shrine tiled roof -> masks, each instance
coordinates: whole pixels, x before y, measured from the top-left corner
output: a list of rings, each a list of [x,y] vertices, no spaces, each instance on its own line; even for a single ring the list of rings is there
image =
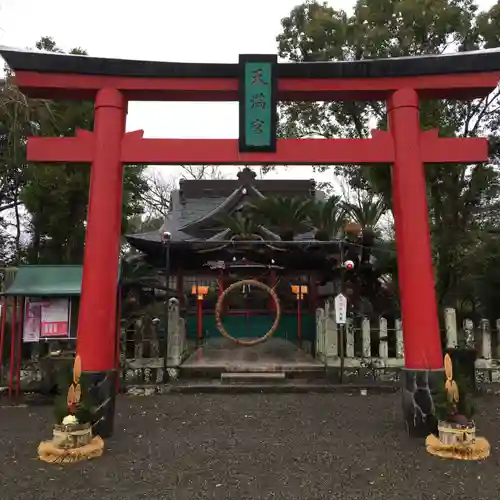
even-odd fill
[[[261,199],[265,198],[255,187],[250,184],[248,185],[242,185],[220,204],[216,208],[209,212],[205,212],[200,218],[189,222],[180,228],[180,230],[189,234],[196,234],[196,232],[212,226],[217,223],[217,218],[222,215],[231,213],[240,205],[251,200]]]
[[[281,189],[272,193],[276,195],[297,193],[296,195],[322,197],[324,193],[315,191],[315,184],[313,180],[268,180],[256,179],[256,174],[249,169],[243,169],[238,175],[238,179],[206,180],[195,180],[181,181],[180,189],[172,191],[171,198],[171,205],[172,209],[162,226],[157,230],[144,233],[127,235],[127,239],[131,245],[141,249],[147,242],[161,244],[163,232],[169,232],[171,236],[171,243],[206,240],[216,241],[224,236],[229,238],[228,232],[223,228],[217,228],[217,218],[224,214],[231,214],[242,205],[256,199],[265,197],[256,186],[262,187],[268,196],[272,187]],[[280,239],[271,231],[264,227],[261,234],[270,240]],[[298,240],[313,239],[313,234],[308,232],[297,236]],[[228,193],[225,197],[220,195]]]

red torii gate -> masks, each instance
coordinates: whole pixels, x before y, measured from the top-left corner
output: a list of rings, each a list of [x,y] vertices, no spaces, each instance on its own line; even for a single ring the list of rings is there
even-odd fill
[[[276,56],[241,56],[240,64],[185,64],[104,59],[81,56],[16,51],[4,48],[0,53],[15,73],[17,84],[29,96],[56,99],[86,99],[95,101],[94,131],[78,131],[75,138],[28,138],[28,161],[92,163],[81,301],[78,326],[78,351],[81,356],[84,374],[94,381],[93,389],[100,400],[109,402],[95,418],[103,418],[99,431],[104,437],[112,433],[114,409],[116,283],[118,268],[124,164],[259,164],[392,164],[393,204],[395,220],[405,353],[404,409],[408,430],[418,432],[429,423],[427,418],[432,412],[429,387],[429,372],[442,370],[442,356],[431,254],[424,163],[471,163],[487,161],[487,140],[480,138],[439,138],[437,130],[421,131],[419,117],[419,99],[471,99],[485,96],[494,90],[500,77],[500,58],[496,50],[449,55],[343,62],[276,64]],[[270,115],[270,141],[263,146],[242,147],[244,100],[244,64],[269,63],[268,74],[273,83],[269,104],[284,101],[382,100],[387,102],[390,131],[373,131],[371,139],[275,139],[274,113]],[[141,131],[125,133],[127,102],[131,100],[161,101],[240,101],[240,140],[146,139]]]

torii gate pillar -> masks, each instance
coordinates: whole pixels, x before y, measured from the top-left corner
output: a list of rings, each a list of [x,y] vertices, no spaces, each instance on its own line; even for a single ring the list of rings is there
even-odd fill
[[[95,432],[103,437],[111,436],[113,429],[117,377],[115,357],[116,353],[117,331],[115,320],[115,312],[117,308],[117,291],[122,213],[123,165],[121,161],[121,143],[125,131],[126,111],[126,101],[121,92],[112,88],[102,88],[96,95],[95,104],[93,161],[91,167],[90,185],[81,297],[78,321],[77,353],[81,356],[83,383],[92,398],[100,406],[95,416],[96,421]]]
[[[389,128],[394,141],[394,161],[392,171],[392,187],[398,268],[398,276],[403,324],[403,331],[405,355],[405,368],[403,372],[403,408],[407,429],[410,434],[427,435],[435,424],[432,394],[435,385],[433,378],[442,378],[443,359],[438,317],[432,259],[425,174],[421,151],[421,131],[419,113],[419,99],[416,91],[411,88],[403,88],[393,93],[388,101]]]

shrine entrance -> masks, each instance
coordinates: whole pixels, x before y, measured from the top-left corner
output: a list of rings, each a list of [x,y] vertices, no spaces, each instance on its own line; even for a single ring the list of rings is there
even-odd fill
[[[252,263],[247,261],[243,263],[239,261],[228,265],[226,277],[220,279],[217,287],[205,285],[208,290],[218,289],[218,293],[208,292],[201,303],[196,294],[191,294],[187,306],[187,325],[188,337],[201,341],[208,340],[227,340],[241,346],[248,346],[263,342],[272,337],[285,339],[300,346],[307,342],[308,353],[313,350],[315,331],[315,317],[316,303],[305,290],[299,297],[295,290],[298,285],[294,285],[297,281],[306,282],[313,280],[312,276],[297,276],[291,271],[286,274],[279,267]],[[302,285],[302,289],[309,289],[307,285]]]
[[[395,221],[405,353],[405,416],[409,429],[425,422],[425,417],[415,401],[413,388],[428,385],[428,371],[442,370],[442,356],[431,254],[424,163],[476,163],[488,160],[487,141],[481,138],[440,138],[438,130],[420,130],[419,103],[425,99],[472,99],[486,96],[494,90],[500,78],[500,59],[496,51],[466,52],[441,56],[428,56],[342,62],[296,63],[278,64],[275,55],[240,56],[239,64],[192,64],[110,60],[82,56],[25,52],[3,48],[0,53],[15,74],[20,89],[27,95],[52,99],[82,99],[95,101],[94,131],[78,131],[75,138],[28,138],[27,160],[37,162],[92,163],[91,178],[77,347],[82,362],[83,374],[103,402],[95,419],[100,422],[97,431],[104,436],[111,434],[114,420],[115,379],[115,330],[114,323],[121,220],[123,164],[302,165],[362,165],[391,164],[393,205]],[[239,101],[239,140],[223,139],[146,139],[141,131],[124,133],[128,100],[164,101]],[[332,101],[336,100],[379,100],[387,103],[389,131],[375,130],[367,139],[276,139],[276,116],[278,101]]]
[[[307,285],[301,285],[302,294],[296,293],[298,286],[291,283],[312,281],[312,277],[294,275],[291,270],[287,275],[280,266],[256,264],[243,258],[227,264],[224,278],[219,279],[218,295],[210,298],[209,293],[202,305],[194,296],[189,305],[188,324],[188,334],[200,340],[195,352],[180,366],[181,374],[193,377],[220,377],[253,373],[287,376],[297,376],[324,375],[324,363],[314,359],[316,332],[315,301],[310,299]]]

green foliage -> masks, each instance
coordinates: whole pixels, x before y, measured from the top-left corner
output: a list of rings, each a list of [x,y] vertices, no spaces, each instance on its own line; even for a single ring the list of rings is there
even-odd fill
[[[0,262],[7,263],[18,260],[21,249],[21,193],[26,185],[25,136],[30,135],[37,135],[40,129],[53,121],[54,117],[48,101],[36,99],[28,100],[15,85],[11,74],[8,70],[4,81],[0,83]],[[12,227],[14,227],[14,235],[12,238]]]
[[[476,2],[468,0],[357,0],[352,16],[318,1],[308,1],[295,7],[282,21],[282,31],[277,38],[280,57],[292,61],[348,61],[372,58],[422,55],[500,46],[499,25],[500,5],[498,1],[488,12],[480,12]],[[441,306],[455,306],[457,301],[484,285],[490,279],[477,264],[477,255],[484,256],[487,249],[481,242],[485,226],[500,229],[497,213],[500,208],[500,176],[498,168],[500,160],[500,88],[491,95],[469,103],[450,101],[426,101],[421,104],[421,125],[423,129],[438,128],[441,136],[456,137],[487,136],[490,141],[492,154],[488,165],[427,165],[428,198],[438,297]],[[358,138],[369,137],[371,127],[387,129],[385,102],[340,102],[302,103],[281,104],[279,134],[284,137],[301,137],[308,136]],[[380,200],[380,209],[392,207],[390,166],[336,166],[336,174],[343,177],[351,188],[367,192],[368,198],[375,196]],[[493,315],[500,305],[496,298],[496,309],[489,299],[488,313]],[[490,264],[498,266],[500,262],[487,258]],[[350,215],[356,218],[356,212],[352,211]]]
[[[359,224],[364,229],[375,229],[382,217],[387,212],[387,205],[383,199],[361,198],[355,203],[349,202],[345,204],[345,209],[352,221]]]
[[[161,281],[158,270],[147,262],[146,261],[143,255],[130,255],[121,260],[121,271],[120,275],[121,281],[121,285],[125,292],[129,287],[143,287],[159,289],[166,289],[165,283]]]
[[[73,379],[72,370],[72,363],[66,363],[58,369],[56,380],[56,395],[54,401],[54,414],[56,421],[58,424],[62,423],[63,418],[69,414],[67,399],[68,389]]]
[[[69,362],[61,366],[58,372],[56,381],[57,391],[54,402],[54,416],[57,424],[61,424],[63,419],[69,414],[73,414],[77,418],[78,423],[82,424],[91,422],[96,402],[92,400],[87,387],[84,381],[80,380],[81,390],[81,400],[73,410],[68,407],[67,397],[69,388],[73,381],[73,363]]]
[[[468,383],[467,380],[462,374],[454,372],[454,379],[458,387],[459,393],[459,399],[458,403],[450,402],[445,387],[445,381],[443,380],[435,397],[434,398],[436,417],[442,421],[454,421],[460,416],[465,417],[468,421],[472,420],[475,414],[476,410],[473,399],[473,394],[472,389]]]
[[[308,229],[303,224],[308,220],[309,208],[312,200],[292,197],[278,196],[271,196],[257,201],[248,207],[247,213],[260,224],[265,226],[280,236],[284,240],[291,240],[296,235]]]
[[[307,219],[317,232],[315,234],[317,239],[327,241],[337,239],[341,236],[346,220],[346,213],[345,206],[340,196],[334,195],[326,200],[319,200],[312,202],[308,209]]]
[[[253,218],[248,215],[250,214],[245,214],[238,212],[233,215],[221,215],[218,219],[218,221],[222,227],[229,230],[234,235],[233,237],[244,240],[251,240],[256,238],[259,232],[260,224]]]
[[[93,102],[60,101],[56,102],[26,98],[13,83],[9,75],[0,95],[0,160],[4,168],[0,171],[0,217],[5,210],[17,209],[22,203],[28,213],[30,240],[25,256],[21,252],[21,228],[23,221],[18,213],[16,223],[17,233],[15,249],[18,259],[24,257],[28,263],[59,264],[78,264],[82,262],[88,199],[90,169],[88,165],[62,164],[53,165],[26,164],[26,136],[35,135],[73,137],[78,129],[93,130]],[[130,166],[125,169],[123,190],[122,231],[126,231],[129,217],[142,213],[143,194],[147,189],[147,181],[144,175],[145,166]],[[37,49],[62,53],[53,39],[44,36],[36,45]],[[71,54],[87,55],[84,50],[77,48],[70,51]]]
[[[356,269],[350,272],[347,279],[352,292],[350,296],[356,310],[368,315],[375,310],[386,313],[393,308],[395,301],[392,292],[386,290],[379,279],[382,271],[393,270],[385,260],[383,267],[372,265],[371,257],[374,245],[377,241],[375,237],[375,229],[386,207],[379,201],[364,200],[358,205],[344,202],[340,196],[334,195],[325,200],[305,200],[298,198],[288,198],[284,196],[264,198],[253,204],[247,206],[233,214],[219,217],[220,228],[228,228],[235,239],[250,240],[262,237],[267,240],[266,229],[278,234],[284,242],[291,240],[298,234],[314,231],[314,238],[318,241],[344,240],[343,254],[344,260],[354,260],[357,264]],[[337,272],[340,267],[338,244],[333,252],[324,247],[325,267],[321,276],[324,281],[337,280],[342,273]],[[366,224],[360,237],[359,231],[349,237],[344,234],[349,211]],[[383,256],[387,256],[386,247],[375,247]],[[391,248],[390,255],[395,256],[395,251]],[[394,259],[390,259],[390,265],[394,267]]]
[[[221,226],[240,236],[250,237],[258,232],[259,227],[263,226],[274,231],[284,239],[291,239],[298,234],[313,229],[317,239],[327,241],[341,238],[346,222],[351,221],[359,224],[365,232],[371,231],[370,245],[373,243],[373,231],[386,211],[386,205],[382,199],[363,198],[354,203],[343,201],[341,196],[333,195],[325,200],[304,199],[283,196],[267,197],[247,206],[241,211],[229,216],[221,216],[218,221]]]

